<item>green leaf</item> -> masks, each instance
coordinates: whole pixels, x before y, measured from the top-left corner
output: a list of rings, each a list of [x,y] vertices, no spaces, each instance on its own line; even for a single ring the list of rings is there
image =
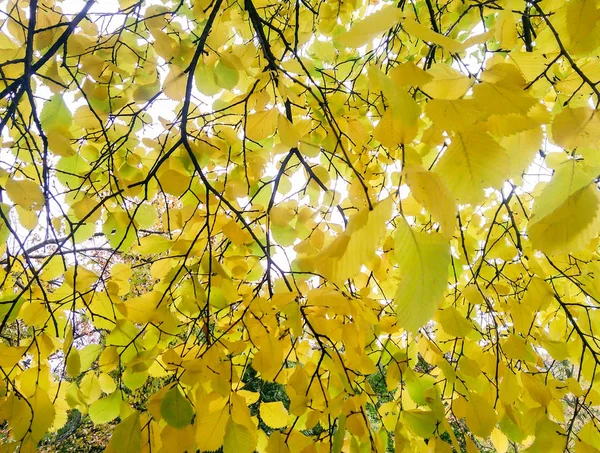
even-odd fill
[[[213,96],[220,92],[222,88],[221,88],[217,82],[214,68],[201,62],[197,66],[194,74],[194,78],[196,86],[199,92],[207,96]]]
[[[333,453],[339,453],[342,451],[343,443],[345,437],[346,425],[346,415],[342,413],[338,419],[338,424],[337,428],[333,437],[332,450]]]
[[[232,90],[237,84],[239,80],[239,75],[238,71],[234,68],[232,68],[221,61],[218,62],[215,68],[215,75],[216,81],[219,86],[224,88],[228,90]]]
[[[194,413],[193,407],[190,403],[181,393],[178,386],[174,386],[170,390],[166,392],[161,404],[161,415],[169,425],[179,429],[191,424]]]
[[[408,410],[401,412],[405,423],[412,432],[418,436],[423,438],[427,438],[431,436],[435,430],[438,420],[433,411],[417,410]]]

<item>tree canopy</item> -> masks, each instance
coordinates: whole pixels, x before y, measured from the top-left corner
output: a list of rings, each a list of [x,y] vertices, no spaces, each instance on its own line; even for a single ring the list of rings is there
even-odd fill
[[[0,418],[0,452],[31,452],[63,435],[77,419],[108,426],[108,452],[369,452],[597,452],[600,445],[600,281],[600,113],[600,2],[596,0],[126,0],[115,1],[4,0],[0,17]]]

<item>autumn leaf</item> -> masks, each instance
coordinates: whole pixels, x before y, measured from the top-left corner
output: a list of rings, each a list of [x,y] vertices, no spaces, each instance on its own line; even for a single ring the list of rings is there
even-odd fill
[[[419,232],[410,227],[404,219],[400,217],[396,231],[394,252],[399,266],[400,283],[398,287],[394,301],[397,307],[397,314],[400,325],[409,331],[414,332],[431,318],[439,305],[447,286],[447,276],[450,263],[450,255],[449,244],[440,234]]]
[[[34,1],[11,1],[0,30],[0,418],[2,451],[222,451],[229,453],[481,451],[592,451],[600,442],[600,431],[593,418],[600,403],[596,338],[600,337],[600,169],[599,4],[596,0],[466,2],[459,0],[270,2],[266,0],[166,2],[70,2],[67,8]]]

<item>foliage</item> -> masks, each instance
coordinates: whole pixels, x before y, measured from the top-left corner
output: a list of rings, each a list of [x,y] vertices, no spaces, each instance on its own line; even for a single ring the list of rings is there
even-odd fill
[[[81,2],[53,0],[5,0],[0,25],[0,377],[0,452],[65,449],[65,435],[92,449],[110,435],[106,452],[312,452],[525,451],[529,452],[598,451],[600,334],[600,227],[599,2],[595,0],[212,0]]]

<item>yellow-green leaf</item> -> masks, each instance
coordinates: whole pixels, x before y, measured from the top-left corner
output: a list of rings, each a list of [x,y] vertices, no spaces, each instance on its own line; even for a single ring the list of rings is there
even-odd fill
[[[408,331],[414,332],[430,320],[439,306],[447,286],[448,269],[450,264],[450,247],[448,242],[441,234],[420,232],[410,227],[406,221],[401,216],[398,220],[395,241],[395,255],[398,262],[400,281],[395,298],[396,311],[400,325]]]
[[[506,152],[490,135],[475,128],[453,134],[451,143],[433,169],[439,174],[459,202],[467,202],[476,203],[484,197],[484,189],[490,187],[499,188],[510,171],[510,162]]]
[[[256,431],[253,431],[245,425],[239,424],[230,419],[227,424],[224,437],[223,448],[223,453],[253,453],[257,442]]]
[[[61,95],[59,94],[55,94],[45,103],[40,114],[40,122],[45,132],[47,133],[54,130],[68,130],[72,123],[73,117],[70,110],[67,107]]]
[[[122,400],[120,390],[116,390],[115,392],[98,400],[91,405],[89,409],[89,415],[94,424],[106,423],[113,420],[119,415],[120,409],[120,405]]]
[[[139,412],[135,411],[114,428],[110,444],[113,450],[117,453],[127,453],[136,452],[141,450],[142,438],[140,418]]]

